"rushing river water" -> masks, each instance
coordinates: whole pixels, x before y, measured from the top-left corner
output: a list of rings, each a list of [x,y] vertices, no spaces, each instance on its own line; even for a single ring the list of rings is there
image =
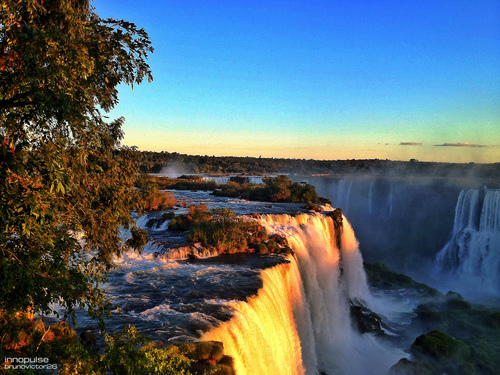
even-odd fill
[[[151,220],[161,216],[162,212],[152,213],[137,220],[140,227],[148,227],[151,240],[141,254],[130,251],[115,259],[117,267],[109,275],[109,280],[103,287],[113,305],[112,317],[107,319],[107,329],[111,331],[119,330],[131,323],[151,339],[165,342],[188,341],[203,339],[222,341],[228,354],[234,358],[238,375],[251,374],[315,374],[322,370],[328,374],[385,374],[391,365],[405,355],[400,349],[369,334],[362,335],[354,328],[349,311],[350,304],[357,301],[382,314],[388,323],[404,324],[415,302],[414,298],[399,295],[397,304],[384,297],[373,296],[368,289],[357,241],[349,223],[345,217],[341,241],[342,245],[338,248],[332,218],[306,211],[303,204],[283,204],[245,201],[240,199],[213,196],[205,192],[175,191],[176,200],[190,204],[206,204],[209,209],[224,207],[234,210],[238,215],[259,214],[255,219],[269,231],[286,237],[295,254],[294,256],[243,254],[224,255],[198,259],[173,259],[158,255],[185,241],[184,234],[168,231],[168,223],[155,224]],[[96,322],[88,319],[82,311],[78,316],[78,330],[98,327]],[[175,210],[176,214],[186,213],[186,205]]]
[[[160,217],[163,212],[154,212],[137,219],[139,226],[148,229],[151,240],[141,254],[130,251],[115,259],[117,267],[109,275],[109,280],[103,287],[113,305],[112,317],[107,319],[107,328],[112,331],[121,329],[125,324],[133,324],[150,338],[163,341],[195,340],[199,338],[205,331],[219,322],[228,320],[231,315],[230,304],[235,301],[244,301],[248,296],[255,295],[262,286],[260,271],[286,261],[283,257],[274,255],[239,254],[227,255],[195,260],[181,259],[172,260],[156,256],[160,251],[185,243],[185,233],[172,232],[168,230],[168,221],[159,226],[147,227],[148,220]],[[214,196],[202,191],[172,191],[179,203],[196,204],[206,204],[208,209],[225,207],[233,210],[240,216],[254,213],[267,214],[278,214],[306,212],[302,204],[251,202],[240,199]],[[80,312],[78,316],[78,329],[97,328],[96,322],[86,317],[86,313]],[[175,214],[187,213],[187,206],[175,208]],[[124,232],[122,237],[127,238],[128,233]]]

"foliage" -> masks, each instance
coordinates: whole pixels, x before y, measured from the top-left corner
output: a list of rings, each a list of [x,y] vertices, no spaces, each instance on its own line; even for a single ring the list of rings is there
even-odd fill
[[[158,185],[154,183],[149,183],[144,187],[140,189],[141,198],[144,206],[142,208],[147,211],[153,211],[164,210],[169,209],[174,207],[176,203],[174,196],[170,192],[161,191]]]
[[[264,243],[259,243],[256,248],[257,252],[261,254],[265,254],[269,253],[269,250],[266,244]]]
[[[218,187],[218,184],[213,181],[203,181],[200,176],[195,175],[191,176],[180,176],[179,178],[175,179],[164,176],[143,175],[137,182],[136,180],[136,186],[140,188],[144,188],[149,184],[155,184],[162,190],[166,189],[181,190],[193,190],[212,191]]]
[[[364,262],[364,267],[368,280],[369,285],[374,288],[390,290],[409,289],[416,289],[428,296],[439,296],[443,295],[439,291],[424,284],[417,282],[408,276],[391,270],[386,264],[380,262],[372,263],[368,263]]]
[[[134,85],[153,78],[145,59],[152,50],[147,34],[129,22],[99,18],[87,0],[30,0],[22,1],[4,0],[0,6],[0,252],[2,256],[0,260],[0,309],[11,312],[32,310],[43,313],[51,312],[51,303],[60,303],[70,314],[76,306],[88,307],[90,315],[103,314],[107,305],[99,286],[112,264],[113,255],[124,250],[118,231],[120,227],[135,227],[129,211],[138,207],[138,196],[133,188],[137,172],[136,150],[120,146],[123,118],[106,123],[100,110],[111,110],[118,101],[118,84]]]
[[[412,345],[412,353],[418,357],[429,356],[435,359],[446,359],[453,362],[457,361],[461,362],[468,359],[470,355],[470,350],[463,341],[455,339],[451,336],[438,330],[433,330],[432,332],[419,336]]]
[[[461,339],[470,349],[471,355],[468,361],[473,364],[478,372],[484,374],[495,374],[500,365],[500,359],[497,354],[500,349],[500,311],[486,309],[483,305],[473,305],[464,300],[459,294],[450,292],[445,296],[418,306],[415,312],[417,313],[416,322],[422,329],[431,329],[436,328],[454,337]]]
[[[412,354],[418,359],[430,361],[436,367],[441,369],[446,372],[450,371],[454,373],[458,372],[458,367],[463,364],[467,363],[471,355],[471,350],[464,342],[438,330],[434,330],[431,332],[417,337],[411,347]]]
[[[438,375],[438,372],[434,368],[434,367],[427,363],[419,361],[413,362],[403,357],[402,359],[389,369],[388,375]]]
[[[237,197],[241,197],[248,200],[274,202],[292,202],[313,203],[317,202],[322,203],[331,203],[329,200],[318,196],[314,186],[307,183],[294,183],[285,175],[274,177],[263,177],[263,184],[239,183],[232,181],[219,187],[219,189],[215,190],[214,194],[220,196]]]
[[[405,275],[394,272],[387,265],[380,263],[371,264],[363,263],[371,287],[390,290],[409,289],[417,290],[425,302],[418,305],[414,312],[416,315],[411,324],[411,328],[423,332],[430,332],[431,334],[421,336],[413,347],[412,352],[416,353],[419,359],[431,363],[436,373],[479,374],[496,374],[500,364],[500,358],[497,354],[500,350],[500,311],[465,301],[461,295],[455,292],[449,292],[445,295],[432,288],[417,282]],[[407,369],[407,373],[420,368],[424,364],[418,363],[404,363],[394,367],[394,371]]]
[[[155,374],[159,375],[224,374],[234,374],[234,366],[231,358],[223,355],[223,348],[220,343],[208,342],[169,345],[165,346],[151,342],[146,338],[138,333],[134,326],[127,326],[120,332],[105,335],[105,344],[102,350],[87,346],[78,341],[75,331],[64,323],[47,326],[40,320],[32,320],[23,315],[8,316],[3,313],[0,317],[2,324],[2,344],[0,353],[2,358],[21,357],[36,358],[48,358],[51,364],[57,364],[60,374],[92,374],[96,375],[115,374],[135,374],[139,375]],[[6,374],[18,374],[18,370],[4,370]],[[29,369],[24,373],[31,373]]]
[[[475,176],[482,179],[490,187],[500,187],[500,163],[484,164],[469,163],[465,164],[451,163],[395,161],[375,159],[319,160],[242,157],[222,157],[180,154],[175,152],[156,152],[142,151],[141,156],[141,171],[149,173],[159,173],[162,169],[171,165],[182,166],[187,173],[222,173],[226,174],[235,173],[250,175],[283,174],[322,175],[331,176],[344,174],[365,173],[375,174],[380,176],[389,175],[442,178],[444,176],[459,178]]]
[[[269,237],[267,232],[264,228],[263,230],[261,230],[257,233],[257,237],[260,241],[264,241],[268,239],[268,237]]]
[[[255,221],[236,216],[234,211],[226,208],[219,208],[213,209],[209,212],[202,211],[203,215],[200,219],[195,221],[188,219],[189,215],[187,215],[179,222],[175,222],[175,226],[182,225],[186,225],[190,228],[187,237],[190,242],[195,243],[199,243],[210,250],[214,249],[219,253],[253,252],[255,251],[261,254],[274,253],[290,254],[294,252],[288,247],[285,239],[275,235],[270,237],[265,229]],[[178,215],[170,224],[181,217]]]
[[[209,220],[212,218],[212,214],[208,212],[206,204],[202,204],[198,205],[190,205],[188,208],[188,214],[182,215],[178,215],[173,218],[169,224],[169,230],[180,231],[186,231],[191,229],[194,224]]]
[[[201,220],[194,223],[188,234],[188,239],[192,242],[200,242],[203,246],[216,248],[219,252],[227,252],[232,253],[237,251],[246,249],[248,244],[246,233],[256,231],[258,226],[256,222],[244,220],[236,217],[234,211],[225,208],[211,210],[212,220]]]
[[[104,354],[101,358],[101,368],[114,374],[146,375],[150,374],[175,375],[190,375],[191,362],[177,347],[171,346],[165,349],[154,346],[143,346],[147,340],[138,333],[135,327],[131,326],[126,326],[123,331],[112,335],[106,335],[106,346],[104,350]]]
[[[46,357],[50,355],[58,358],[62,358],[66,352],[66,348],[76,342],[76,334],[65,322],[49,325],[45,325],[41,319],[33,320],[29,314],[21,313],[14,315],[3,312],[0,316],[0,335],[1,339],[0,346],[0,358],[9,357],[11,353],[35,353],[39,357]]]
[[[331,203],[329,200],[318,196],[314,186],[307,183],[293,183],[288,176],[283,175],[276,177],[263,177],[264,184],[257,184],[246,182],[229,181],[227,184],[218,185],[213,181],[202,181],[199,176],[189,176],[190,180],[184,179],[172,179],[162,176],[148,176],[140,180],[137,184],[141,189],[145,189],[148,185],[153,184],[158,185],[160,189],[191,190],[198,190],[211,191],[215,196],[236,197],[240,197],[248,200],[274,202],[299,202],[312,204],[315,203]]]
[[[192,225],[192,224],[189,220],[187,215],[176,215],[171,221],[168,226],[168,229],[174,231],[186,231],[190,229]]]

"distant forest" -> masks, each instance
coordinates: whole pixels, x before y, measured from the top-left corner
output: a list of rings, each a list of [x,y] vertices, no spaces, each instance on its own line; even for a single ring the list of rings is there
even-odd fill
[[[388,176],[450,177],[455,178],[474,177],[484,179],[498,180],[500,176],[500,163],[485,164],[469,163],[449,163],[423,162],[413,159],[409,161],[396,161],[375,159],[357,160],[353,159],[345,160],[281,159],[283,158],[226,157],[187,155],[178,153],[141,151],[139,156],[141,172],[149,173],[208,174],[239,174],[254,175],[273,174],[328,175],[362,173],[370,173]]]

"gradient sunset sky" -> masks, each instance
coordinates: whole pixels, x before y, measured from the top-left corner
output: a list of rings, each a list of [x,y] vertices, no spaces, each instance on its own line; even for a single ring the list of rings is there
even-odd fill
[[[500,0],[486,0],[300,1],[137,0],[94,0],[92,4],[100,16],[124,19],[144,28],[150,35],[155,51],[149,60],[155,80],[132,89],[126,87],[120,88],[120,103],[110,115],[126,117],[124,145],[136,145],[142,150],[165,151],[201,155],[223,155],[327,159],[366,158],[458,162],[500,162]]]

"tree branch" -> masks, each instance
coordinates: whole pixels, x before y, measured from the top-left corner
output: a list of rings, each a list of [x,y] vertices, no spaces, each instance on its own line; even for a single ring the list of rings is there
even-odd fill
[[[27,94],[22,94],[13,96],[12,98],[6,99],[1,99],[0,102],[0,109],[15,108],[20,107],[24,107],[35,104],[34,103],[34,102],[30,100],[26,100],[30,95],[26,93]]]

